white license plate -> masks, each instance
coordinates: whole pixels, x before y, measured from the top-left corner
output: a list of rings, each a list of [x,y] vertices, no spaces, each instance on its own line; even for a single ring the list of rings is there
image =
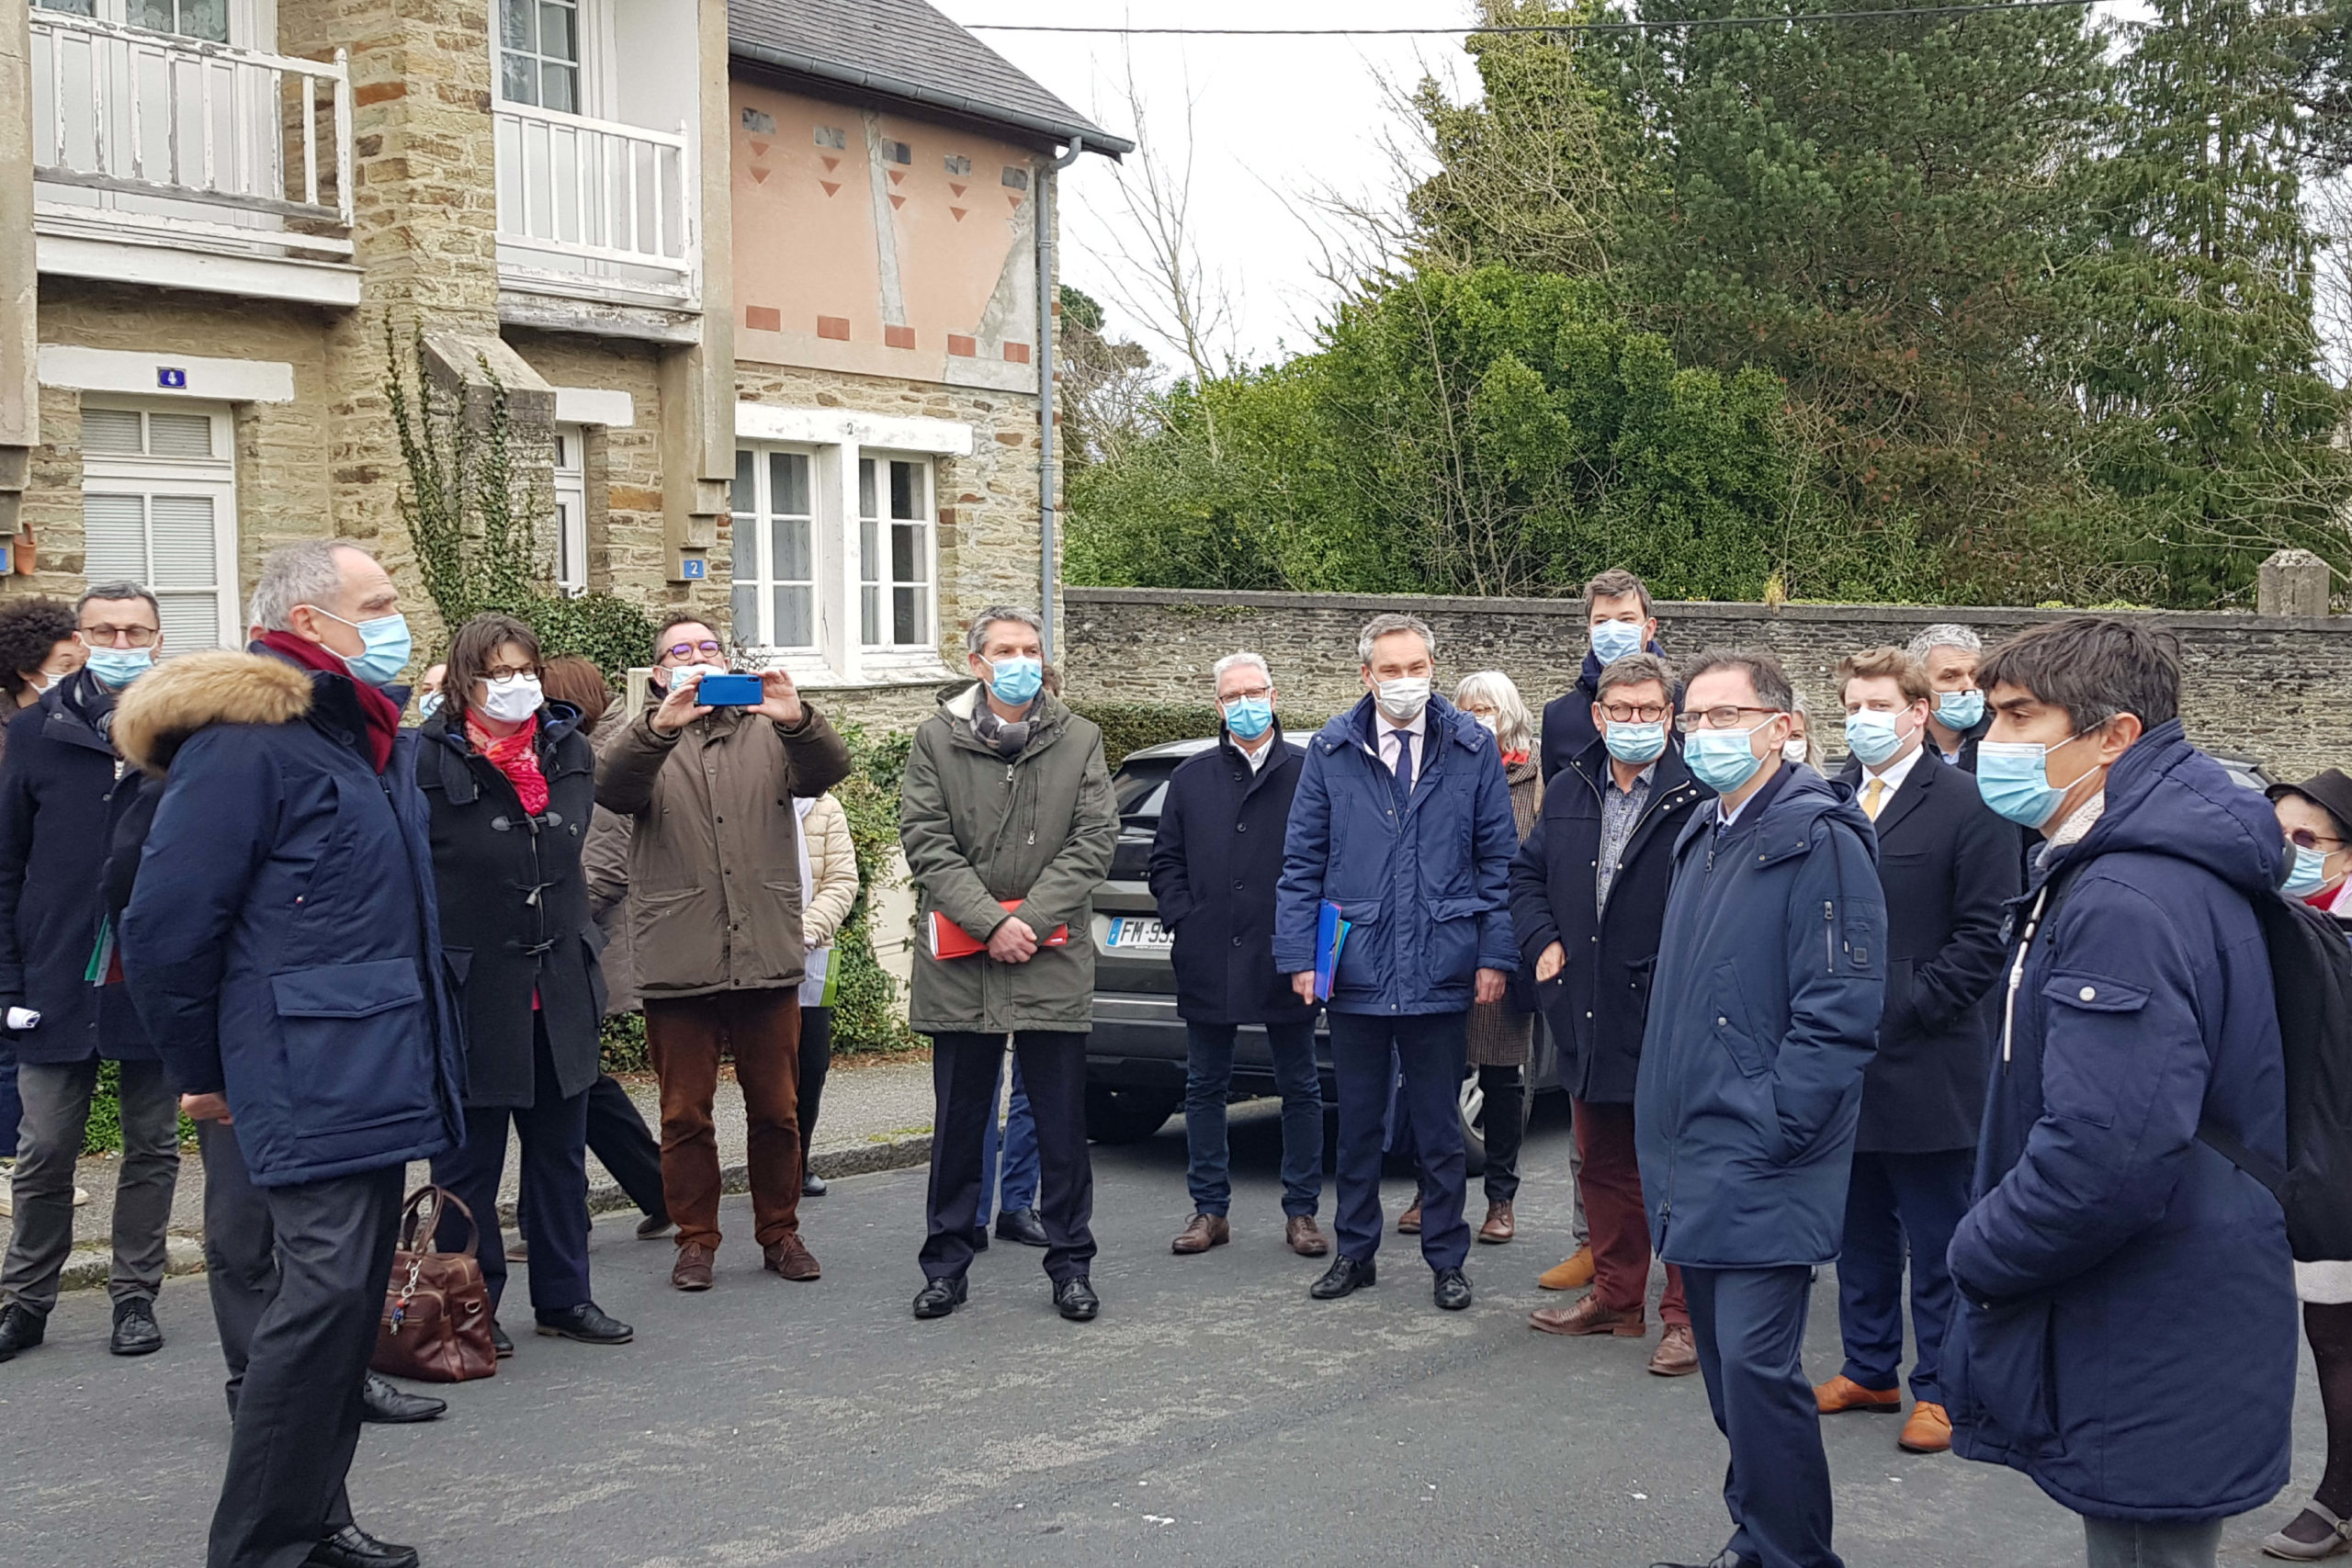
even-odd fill
[[[1172,936],[1156,918],[1115,918],[1110,924],[1109,945],[1114,947],[1143,948],[1167,950],[1172,947]]]

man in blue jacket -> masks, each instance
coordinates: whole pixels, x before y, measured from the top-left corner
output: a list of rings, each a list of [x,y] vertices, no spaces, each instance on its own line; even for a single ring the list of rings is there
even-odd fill
[[[2061,1505],[2083,1516],[2092,1568],[2212,1568],[2225,1517],[2264,1504],[2288,1480],[2297,1312],[2284,1216],[2267,1189],[2215,1146],[2284,1164],[2285,1074],[2269,961],[2251,901],[2276,896],[2285,849],[2269,805],[2188,743],[2178,720],[2179,658],[2169,635],[2110,619],[2082,616],[2028,630],[1988,656],[1979,673],[1995,718],[1977,752],[1977,782],[1988,806],[2047,840],[2014,915],[1972,1205],[1951,1241],[1948,1264],[1962,1302],[1943,1353],[1956,1451],[2024,1471]],[[2182,1280],[2194,1280],[2195,1309],[2183,1310]]]
[[[121,928],[126,976],[143,1022],[204,1134],[207,1162],[233,1161],[259,1199],[228,1218],[275,1239],[275,1277],[214,1291],[232,1384],[233,1436],[207,1557],[209,1568],[414,1568],[414,1551],[376,1540],[352,1524],[343,1490],[362,1416],[362,1384],[382,1309],[406,1162],[439,1155],[462,1138],[463,1039],[442,963],[426,803],[415,784],[414,734],[398,728],[404,690],[384,691],[410,660],[410,639],[392,581],[371,557],[345,542],[290,546],[266,560],[252,599],[253,654],[189,654],[149,675],[118,705],[114,736],[127,759],[164,780]],[[226,1310],[239,1285],[259,1283],[256,1314]],[[232,1235],[221,1247],[242,1257],[255,1249]]]
[[[1695,810],[1679,839],[1636,1084],[1635,1138],[1653,1242],[1660,1257],[1681,1269],[1698,1354],[1713,1415],[1732,1450],[1724,1494],[1735,1530],[1711,1568],[1836,1568],[1829,1479],[1815,1397],[1801,1359],[1813,1269],[1838,1257],[1864,1070],[1873,1051],[1884,988],[1886,922],[1870,822],[1848,793],[1782,754],[1795,694],[1770,653],[1708,651],[1689,671],[1682,715],[1685,764],[1719,799]]]
[[[1373,1283],[1383,1224],[1378,1184],[1393,1058],[1403,1067],[1402,1111],[1408,1116],[1422,1163],[1423,1255],[1434,1271],[1437,1305],[1460,1311],[1473,1299],[1464,1270],[1471,1234],[1463,1215],[1465,1166],[1458,1109],[1470,1006],[1501,999],[1519,961],[1507,908],[1508,873],[1520,841],[1498,750],[1486,728],[1433,694],[1434,635],[1419,618],[1379,615],[1362,630],[1358,649],[1366,697],[1328,724],[1309,744],[1288,819],[1272,943],[1274,962],[1304,1006],[1317,1001],[1317,924],[1327,902],[1348,926],[1327,998],[1340,1116],[1335,1260],[1309,1293],[1329,1301]]]

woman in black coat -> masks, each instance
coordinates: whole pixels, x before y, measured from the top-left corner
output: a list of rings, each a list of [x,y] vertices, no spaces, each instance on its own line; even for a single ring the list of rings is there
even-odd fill
[[[449,653],[444,704],[421,728],[417,780],[429,803],[444,955],[462,1001],[467,1034],[466,1144],[434,1159],[434,1179],[469,1204],[481,1231],[481,1263],[495,1307],[508,1274],[496,1207],[510,1119],[522,1140],[522,1201],[531,1213],[530,1292],[538,1332],[604,1345],[628,1342],[632,1330],[604,1314],[590,1297],[585,1160],[587,1093],[598,1076],[600,1011],[582,853],[593,808],[594,758],[573,707],[543,700],[538,641],[527,627],[506,615],[482,614],[459,628]],[[503,1355],[512,1350],[503,1331],[493,1330]]]

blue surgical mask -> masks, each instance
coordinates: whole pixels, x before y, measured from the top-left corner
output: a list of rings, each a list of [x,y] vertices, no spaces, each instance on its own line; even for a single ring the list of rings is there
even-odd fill
[[[2066,790],[2052,785],[2047,775],[2047,756],[2057,748],[2034,743],[1984,741],[1978,747],[1976,779],[1981,796],[1994,812],[2030,829],[2039,829],[2050,820],[2064,798]],[[2079,733],[2058,745],[2064,746],[2079,738]]]
[[[1610,721],[1607,725],[1603,738],[1608,753],[1618,761],[1637,765],[1652,762],[1663,754],[1667,742],[1667,722],[1661,720],[1648,723]]]
[[[85,666],[96,678],[110,690],[120,691],[153,668],[153,655],[151,649],[120,649],[110,648],[90,649]]]
[[[318,613],[354,627],[363,637],[363,651],[356,657],[336,656],[343,659],[353,680],[379,688],[394,680],[409,663],[413,653],[413,639],[405,616],[398,613],[356,624],[319,608]]]
[[[1273,710],[1270,699],[1259,697],[1240,697],[1233,700],[1224,706],[1224,717],[1227,728],[1237,739],[1253,740],[1266,733],[1273,721]]]
[[[1636,623],[1611,620],[1593,626],[1589,632],[1592,652],[1603,665],[1610,664],[1625,656],[1640,650],[1643,644],[1641,626]]]
[[[1685,736],[1684,758],[1695,778],[1719,794],[1730,794],[1749,781],[1762,765],[1750,746],[1755,728],[1728,730],[1697,729]]]
[[[1878,767],[1891,760],[1902,747],[1905,739],[1896,726],[1896,715],[1865,709],[1849,714],[1845,720],[1845,735],[1849,751],[1867,767]]]
[[[1946,727],[1957,732],[1972,728],[1982,719],[1984,708],[1984,694],[1981,689],[1971,688],[1963,691],[1940,694],[1936,702],[1936,716]]]
[[[2319,891],[2326,881],[2324,852],[2290,845],[2291,854],[2290,868],[2281,889],[2290,896],[2304,897]]]
[[[990,662],[991,672],[990,692],[1001,702],[1011,706],[1026,705],[1042,689],[1043,669],[1041,660],[1024,656],[1012,656]]]
[[[424,694],[418,699],[418,709],[420,719],[429,719],[439,711],[443,705],[444,698],[442,693],[435,692]]]

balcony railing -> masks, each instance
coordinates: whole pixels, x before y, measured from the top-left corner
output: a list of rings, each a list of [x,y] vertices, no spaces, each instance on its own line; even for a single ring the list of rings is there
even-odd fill
[[[698,293],[695,147],[684,123],[674,134],[504,101],[496,107],[498,212],[503,271],[596,292],[643,293],[689,303]]]
[[[40,215],[69,217],[114,228],[349,256],[353,195],[350,79],[344,50],[328,64],[37,8],[31,12],[34,160]]]

